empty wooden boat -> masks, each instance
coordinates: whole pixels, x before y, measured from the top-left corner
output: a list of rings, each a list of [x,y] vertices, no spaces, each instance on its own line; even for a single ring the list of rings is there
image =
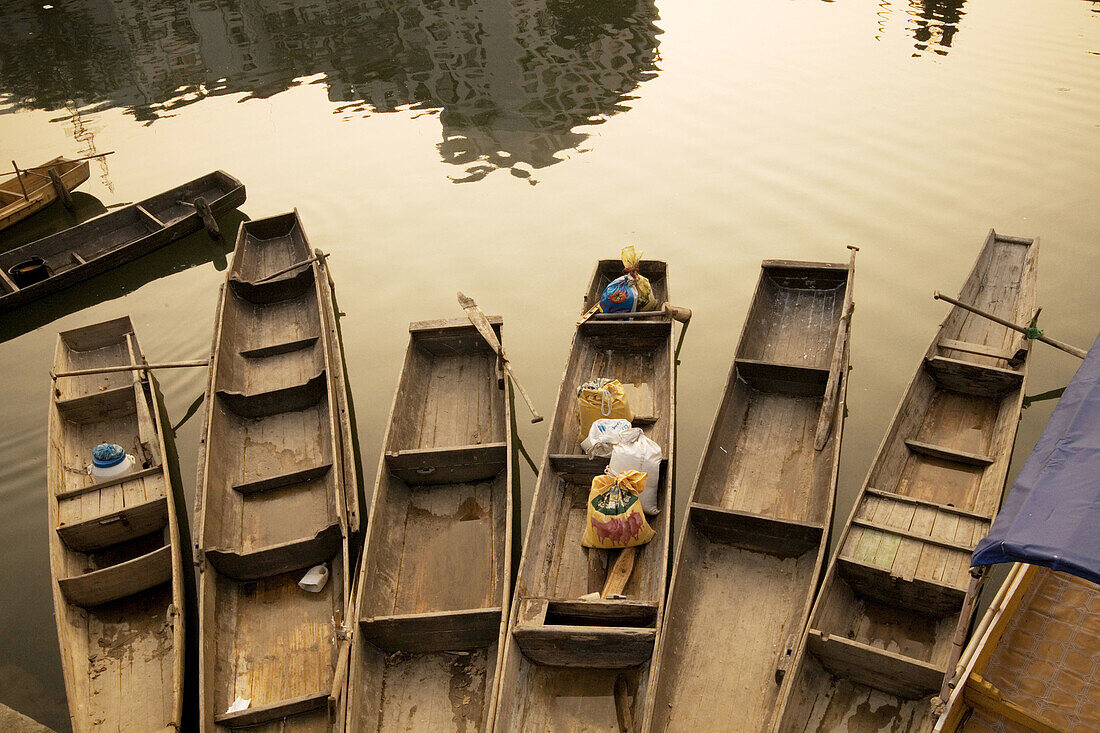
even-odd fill
[[[488,731],[510,599],[515,503],[512,484],[510,401],[495,352],[467,319],[411,323],[408,349],[391,412],[375,486],[359,578],[349,676],[346,730],[358,733],[387,731]],[[500,338],[501,319],[489,319]]]
[[[351,438],[343,376],[343,362],[324,257],[313,256],[296,212],[241,224],[227,281],[221,290],[207,393],[203,451],[200,456],[197,559],[200,570],[200,725],[203,732],[247,727],[257,731],[328,731],[344,684],[336,660],[347,652],[343,629],[349,589],[348,534],[357,514]],[[314,566],[322,566],[328,580],[317,593],[298,586]]]
[[[780,731],[919,731],[931,726],[930,698],[940,690],[969,581],[969,555],[987,531],[1000,504],[1020,416],[1028,350],[1024,336],[955,306],[945,319],[909,385],[878,450],[837,547],[784,686],[775,726]],[[958,299],[1013,322],[1029,322],[1034,311],[1037,241],[1001,236],[991,231]]]
[[[203,225],[195,205],[202,198],[215,216],[228,212],[245,201],[245,188],[241,183],[224,172],[216,171],[138,203],[123,207],[63,231],[0,254],[0,312],[22,305],[135,259],[200,229]]]
[[[833,512],[844,412],[853,272],[844,264],[765,261],[696,479],[679,540],[666,614],[647,702],[647,731],[765,731],[771,722],[782,678],[811,607],[826,552]],[[821,432],[821,450],[815,449],[815,436]]]
[[[27,169],[21,169],[0,182],[0,231],[36,213],[59,199],[58,184],[69,193],[89,178],[89,160],[75,161],[62,157],[58,157],[42,165]],[[57,183],[53,182],[56,175]]]
[[[535,490],[510,615],[495,724],[497,731],[619,731],[618,717],[623,714],[640,723],[657,633],[661,626],[669,566],[675,431],[675,365],[669,316],[611,320],[589,319],[577,327],[561,385]],[[639,549],[621,599],[584,601],[580,597],[603,588],[612,550],[588,550],[581,545],[592,478],[607,469],[608,458],[590,458],[582,452],[576,408],[577,388],[586,380],[599,377],[617,378],[624,384],[645,385],[634,394],[652,393],[652,404],[635,404],[636,424],[661,447],[663,456],[659,482],[659,515],[646,518],[656,535]],[[606,260],[599,262],[587,292],[582,313],[595,304],[608,283],[623,273],[620,260]],[[642,261],[640,272],[651,280],[658,310],[668,301],[666,265],[659,261]]]
[[[154,384],[139,370],[56,378],[51,394],[48,449],[49,539],[55,613],[73,731],[181,731],[184,681],[184,582],[180,533],[162,426]],[[128,317],[60,333],[54,363],[54,373],[144,363],[144,358]],[[131,470],[117,477],[97,479],[90,472],[93,447],[103,443],[120,445],[135,461]]]

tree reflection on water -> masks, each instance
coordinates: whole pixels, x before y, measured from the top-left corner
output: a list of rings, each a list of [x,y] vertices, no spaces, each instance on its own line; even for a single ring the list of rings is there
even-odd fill
[[[121,107],[147,125],[207,96],[244,93],[245,99],[268,98],[304,81],[323,83],[338,115],[367,115],[413,109],[437,114],[442,124],[441,158],[465,170],[455,181],[479,180],[496,169],[509,169],[520,178],[562,160],[562,152],[577,148],[589,135],[581,129],[628,109],[635,88],[657,74],[658,12],[651,0],[285,0],[272,3],[259,0],[75,0],[51,9],[20,4],[0,4],[0,85],[10,106],[49,110]]]

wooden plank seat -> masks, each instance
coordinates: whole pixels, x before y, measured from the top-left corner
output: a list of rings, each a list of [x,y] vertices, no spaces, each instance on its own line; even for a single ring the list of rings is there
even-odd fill
[[[950,505],[888,491],[872,488],[866,488],[865,494],[872,496],[929,508],[963,517],[989,522],[991,518],[987,515]]]
[[[56,528],[57,533],[70,549],[79,552],[90,552],[117,544],[164,528],[168,523],[168,499],[163,495],[141,504],[90,517],[81,521],[68,524],[62,522]]]
[[[340,550],[342,539],[340,522],[332,522],[313,537],[281,543],[246,552],[216,548],[207,549],[204,554],[208,562],[216,568],[219,573],[239,581],[255,580],[313,566],[329,560]]]
[[[304,266],[299,269],[262,283],[242,279],[235,275],[231,275],[228,279],[228,284],[235,295],[251,303],[261,305],[287,300],[300,296],[313,287],[314,279],[313,267]]]
[[[470,650],[482,648],[494,643],[499,635],[502,611],[501,607],[371,617],[359,619],[360,637],[387,653],[406,651],[413,653]]]
[[[851,679],[861,684],[908,699],[916,699],[938,690],[945,671],[935,665],[842,637],[827,634],[817,629],[807,629],[807,651],[818,658],[824,667],[835,674]]]
[[[504,468],[508,460],[506,442],[489,443],[449,447],[438,447],[390,451],[385,454],[385,461],[388,469],[409,485],[426,484],[474,482],[493,478]]]
[[[304,484],[326,475],[332,468],[332,462],[327,462],[316,465],[303,467],[280,474],[234,484],[232,489],[243,494],[252,494],[298,484]]]
[[[561,667],[615,669],[633,666],[649,660],[656,637],[657,603],[624,599],[582,600],[533,598],[520,601],[518,619],[513,631],[513,639],[522,653],[537,664]]]
[[[738,376],[754,388],[763,391],[802,396],[818,396],[824,394],[830,373],[830,369],[812,366],[774,362],[739,357],[734,360]]]
[[[131,384],[125,385],[66,399],[56,399],[55,404],[60,416],[68,421],[80,424],[102,421],[134,412],[134,389]]]
[[[172,563],[171,546],[165,545],[153,551],[127,561],[81,575],[59,579],[58,583],[62,594],[69,603],[85,608],[91,607],[132,595],[169,581],[172,575]]]
[[[163,471],[164,466],[158,464],[127,474],[96,482],[80,487],[56,492],[55,497],[59,502],[64,500],[73,498],[128,482],[152,476],[160,475]]]
[[[250,418],[259,418],[281,413],[301,410],[319,403],[327,394],[327,385],[326,369],[321,369],[319,373],[302,383],[264,392],[248,394],[226,390],[218,390],[217,395],[226,407],[239,416]]]
[[[315,335],[302,338],[255,348],[242,349],[239,353],[246,358],[264,358],[272,356],[284,354],[306,349],[313,346],[317,341],[320,336]]]
[[[924,364],[938,384],[955,391],[981,396],[998,397],[1021,387],[1024,378],[1023,373],[1015,370],[975,364],[967,361],[939,356],[925,358]]]
[[[941,339],[937,345],[940,349],[956,351],[965,353],[1002,359],[1011,363],[1017,360],[1019,356],[1017,352],[1006,350],[988,345],[950,339]]]
[[[694,502],[688,505],[689,521],[711,540],[782,557],[797,557],[809,551],[817,549],[820,544],[825,526],[819,522],[801,522],[729,509]]]
[[[301,714],[327,706],[331,695],[329,690],[312,693],[272,703],[252,706],[240,711],[222,713],[214,716],[214,720],[217,725],[235,729],[255,726],[273,722],[292,716]]]
[[[923,578],[908,579],[893,575],[886,569],[841,555],[835,559],[837,575],[856,593],[880,602],[885,602],[920,613],[942,617],[961,610],[966,588],[941,583]]]
[[[549,455],[550,466],[559,476],[567,481],[576,483],[589,482],[595,476],[604,474],[609,464],[609,458],[590,456],[581,453],[579,454],[553,454]],[[667,469],[668,462],[667,458],[662,457],[660,484],[662,488],[666,485]]]
[[[925,443],[910,439],[904,441],[911,452],[926,456],[943,460],[952,461],[968,465],[983,467],[992,464],[994,460],[991,456],[963,451],[951,448]]]

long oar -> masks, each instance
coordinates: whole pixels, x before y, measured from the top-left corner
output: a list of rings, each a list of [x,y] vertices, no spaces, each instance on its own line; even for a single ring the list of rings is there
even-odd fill
[[[848,279],[834,346],[834,350],[830,363],[830,375],[837,374],[836,378],[831,378],[826,388],[815,433],[815,450],[822,451],[831,433],[834,418],[834,414],[838,401],[840,384],[844,378],[844,374],[839,374],[845,354],[849,347],[852,314],[854,307],[853,294],[855,263],[858,247],[849,244],[850,255]]]
[[[458,292],[458,301],[471,322],[500,358],[505,373],[510,377],[526,403],[532,415],[531,423],[538,423],[544,419],[536,410],[527,392],[517,379],[501,344],[488,320],[474,300]]]
[[[1086,351],[1045,335],[1032,324],[1024,326],[1008,321],[969,304],[964,303],[935,291],[933,297],[938,300],[943,300],[971,312],[988,319],[1005,327],[1023,334],[1030,339],[1038,340],[1082,359],[1086,358]]]

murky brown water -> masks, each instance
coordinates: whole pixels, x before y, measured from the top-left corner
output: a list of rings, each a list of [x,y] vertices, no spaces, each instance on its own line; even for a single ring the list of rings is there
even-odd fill
[[[244,215],[255,218],[299,207],[313,245],[331,252],[369,485],[411,320],[461,316],[453,294],[460,289],[505,318],[506,341],[516,369],[544,413],[551,410],[574,319],[595,258],[615,256],[627,242],[669,263],[673,300],[696,311],[683,351],[679,390],[679,500],[686,500],[762,257],[844,260],[847,242],[860,245],[851,381],[837,523],[841,525],[901,392],[946,308],[930,298],[933,288],[956,292],[988,230],[1040,238],[1039,295],[1046,330],[1086,348],[1096,335],[1100,292],[1100,3],[1083,0],[877,0],[669,3],[646,0],[197,0],[14,0],[0,4],[0,160],[33,164],[57,155],[118,151],[93,168],[78,200],[80,217],[153,194],[211,169],[223,168],[248,185]],[[44,456],[49,369],[57,331],[130,312],[150,360],[200,359],[206,352],[227,251],[200,235],[0,320],[0,369],[7,382],[0,408],[0,547],[0,700],[60,729],[66,717],[49,588]],[[1035,350],[1029,394],[1065,385],[1077,360],[1041,346]],[[204,386],[202,372],[180,370],[160,376],[171,418],[179,422]],[[72,222],[60,209],[0,235],[5,249]],[[181,425],[177,439],[188,496],[193,497],[198,418]],[[1026,411],[1019,435],[1017,467],[1040,432],[1053,404],[1044,401]],[[544,423],[520,429],[530,453],[541,454]]]

